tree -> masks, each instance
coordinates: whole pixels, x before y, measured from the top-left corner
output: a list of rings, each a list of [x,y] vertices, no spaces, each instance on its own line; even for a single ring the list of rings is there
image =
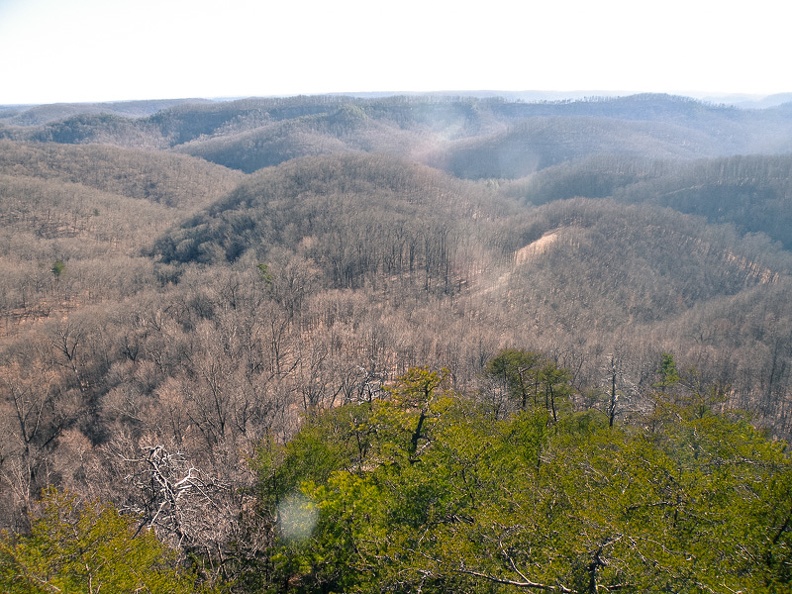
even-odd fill
[[[487,363],[484,375],[495,383],[492,389],[505,391],[512,402],[517,404],[520,410],[524,411],[531,407],[543,407],[550,412],[553,423],[558,421],[559,407],[566,406],[565,402],[572,392],[571,380],[572,376],[569,371],[557,365],[557,363],[538,353],[514,349],[505,349]]]
[[[372,419],[379,438],[376,442],[385,456],[392,455],[398,456],[406,454],[409,463],[415,463],[426,448],[430,447],[433,439],[432,430],[449,403],[443,388],[448,379],[448,371],[435,372],[425,368],[412,368],[399,378],[393,386],[387,386],[386,391],[389,397],[378,403]],[[397,444],[396,451],[391,448]]]
[[[66,267],[62,259],[57,259],[53,264],[51,268],[51,272],[56,279],[59,279],[61,275],[64,271]]]
[[[556,363],[552,362],[548,362],[541,369],[538,375],[539,382],[544,393],[545,407],[551,414],[554,423],[558,423],[558,413],[560,408],[565,407],[569,404],[568,398],[572,392],[571,379],[571,375],[569,371],[563,368],[558,367]]]
[[[544,358],[540,353],[514,349],[505,349],[487,363],[485,370],[485,375],[497,383],[494,389],[505,391],[513,402],[518,403],[520,409],[525,410],[530,406],[538,406],[539,384],[540,370],[544,362]]]
[[[606,407],[606,413],[608,418],[609,426],[613,427],[617,415],[619,394],[617,389],[618,369],[617,362],[615,357],[612,353],[610,357],[608,373],[609,372],[608,400]]]
[[[8,360],[0,369],[0,413],[2,420],[1,426],[3,437],[0,441],[0,483],[4,497],[13,497],[15,510],[23,515],[28,511],[38,492],[52,480],[52,451],[61,432],[77,415],[79,408],[72,400],[58,394],[57,375],[31,357],[20,354],[17,360]],[[3,518],[6,525],[17,523],[9,518]]]
[[[183,455],[171,453],[161,445],[149,447],[142,458],[128,461],[136,466],[132,480],[141,494],[141,503],[130,507],[140,518],[140,525],[150,529],[157,529],[166,538],[185,550],[204,552],[208,558],[224,543],[223,535],[229,530],[228,516],[234,512],[229,510],[228,485],[209,476],[184,459]],[[211,523],[205,520],[211,515],[215,518]]]
[[[102,592],[116,592],[187,593],[207,590],[197,585],[191,572],[178,566],[174,552],[160,544],[152,531],[136,532],[134,519],[121,516],[113,506],[96,501],[82,501],[75,495],[48,489],[36,512],[32,514],[30,535],[16,535],[5,532],[0,537],[0,589],[11,594],[66,592],[83,592],[91,594]]]
[[[434,374],[419,368],[396,381],[389,400],[374,403],[367,421],[372,448],[364,463],[354,463],[355,449],[340,444],[349,439],[349,412],[328,417],[319,436],[312,423],[309,457],[289,461],[291,468],[301,468],[289,481],[318,515],[315,527],[297,540],[281,537],[275,547],[272,592],[386,591],[543,592],[586,594],[614,591],[746,591],[768,593],[788,589],[792,582],[792,512],[788,502],[792,487],[792,461],[781,445],[768,440],[737,415],[700,414],[700,406],[678,407],[676,419],[654,431],[627,425],[611,426],[599,411],[565,414],[549,426],[553,408],[538,407],[495,421],[474,403],[447,391],[441,394]],[[335,455],[330,467],[328,455],[316,455],[318,447]],[[423,435],[416,449],[414,435]],[[363,405],[347,405],[348,412]],[[545,381],[552,386],[554,372]]]
[[[664,352],[661,357],[661,361],[656,372],[658,377],[657,381],[652,386],[661,392],[665,393],[678,384],[681,378],[677,369],[674,357],[671,353]]]

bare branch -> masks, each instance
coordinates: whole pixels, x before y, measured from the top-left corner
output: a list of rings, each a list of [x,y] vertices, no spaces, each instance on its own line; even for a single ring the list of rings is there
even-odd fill
[[[557,592],[568,594],[575,594],[575,591],[568,588],[562,585],[554,586],[555,585],[544,584],[525,579],[521,581],[503,578],[476,571],[466,569],[463,567],[455,570],[455,571],[462,574],[481,578],[498,584],[509,585],[520,588],[532,589]]]

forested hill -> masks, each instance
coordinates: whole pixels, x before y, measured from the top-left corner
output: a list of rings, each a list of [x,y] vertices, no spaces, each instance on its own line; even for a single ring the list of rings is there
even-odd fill
[[[685,162],[604,156],[593,157],[563,164],[506,184],[503,190],[511,196],[535,204],[573,197],[600,198],[610,196],[627,203],[641,203],[669,207],[685,213],[701,216],[714,223],[730,223],[743,233],[763,233],[783,244],[786,249],[792,248],[792,214],[789,207],[789,198],[792,192],[792,155],[747,155]]]
[[[650,156],[701,157],[753,153],[779,153],[791,150],[792,111],[787,105],[759,110],[741,110],[734,107],[712,105],[686,98],[666,95],[640,95],[625,97],[534,103],[510,102],[496,98],[391,97],[367,99],[340,96],[252,99],[223,102],[181,102],[147,115],[142,115],[167,103],[135,104],[80,105],[7,110],[0,113],[0,135],[13,139],[63,143],[103,143],[150,148],[173,148],[248,172],[299,156],[354,150],[382,152],[418,158],[446,168],[465,177],[515,177],[549,165],[592,154],[607,153]],[[40,113],[58,114],[62,117],[39,117]]]
[[[0,591],[409,592],[787,591],[792,588],[789,439],[792,435],[792,156],[791,105],[746,110],[663,94],[534,103],[489,97],[311,97],[15,107],[0,111],[0,529]]]
[[[133,198],[144,199],[175,207],[188,208],[204,206],[210,201],[230,191],[243,176],[235,172],[195,159],[183,156],[93,144],[83,145],[64,145],[53,143],[18,143],[0,140],[0,173],[20,178],[32,178],[59,183],[75,183]]]
[[[263,262],[274,249],[284,249],[301,254],[313,261],[326,276],[326,282],[333,287],[356,287],[383,277],[423,274],[425,283],[441,282],[446,287],[453,282],[460,268],[471,266],[458,254],[462,244],[475,244],[477,250],[492,251],[501,238],[495,230],[519,210],[511,203],[476,185],[453,179],[439,171],[397,159],[351,153],[337,156],[302,158],[251,176],[233,192],[158,241],[154,251],[165,262],[227,263],[235,261],[247,254]]]

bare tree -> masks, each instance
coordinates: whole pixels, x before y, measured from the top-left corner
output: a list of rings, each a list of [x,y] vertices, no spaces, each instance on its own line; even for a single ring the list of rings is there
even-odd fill
[[[182,453],[170,451],[162,445],[143,447],[139,457],[123,460],[131,466],[131,473],[126,479],[137,487],[138,499],[130,502],[123,508],[141,517],[139,529],[148,528],[155,529],[160,537],[165,539],[186,553],[197,553],[206,563],[204,570],[214,577],[222,575],[228,554],[228,548],[237,528],[236,519],[240,512],[240,501],[229,484],[209,475],[190,462]]]

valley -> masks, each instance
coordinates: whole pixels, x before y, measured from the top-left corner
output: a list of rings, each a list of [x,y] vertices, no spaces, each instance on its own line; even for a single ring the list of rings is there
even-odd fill
[[[607,590],[694,591],[718,586],[718,564],[740,567],[723,579],[736,590],[773,592],[789,586],[792,537],[787,509],[792,465],[784,448],[792,432],[792,103],[745,109],[664,94],[533,102],[494,97],[332,95],[214,101],[196,100],[10,107],[0,110],[0,523],[5,530],[0,559],[24,561],[13,535],[30,535],[31,516],[46,488],[107,504],[154,532],[189,577],[168,576],[171,589],[258,592],[409,591],[586,591],[591,579]],[[326,512],[312,546],[279,538],[279,504],[297,490]],[[719,546],[718,532],[698,534],[708,497],[730,531],[744,531],[750,555],[729,547],[720,560],[705,552]],[[577,520],[560,528],[554,505],[568,505]],[[521,522],[517,507],[534,510],[547,524]],[[673,545],[653,545],[650,530],[673,535]],[[750,502],[750,527],[738,519],[741,496]],[[618,482],[631,472],[646,498]],[[596,509],[597,484],[615,507]],[[349,529],[341,535],[322,522],[328,517]],[[360,504],[370,524],[345,511]],[[544,541],[546,533],[561,535],[569,545]],[[71,505],[50,492],[46,505]],[[486,506],[472,485],[499,503]],[[594,562],[613,551],[614,566]]]

